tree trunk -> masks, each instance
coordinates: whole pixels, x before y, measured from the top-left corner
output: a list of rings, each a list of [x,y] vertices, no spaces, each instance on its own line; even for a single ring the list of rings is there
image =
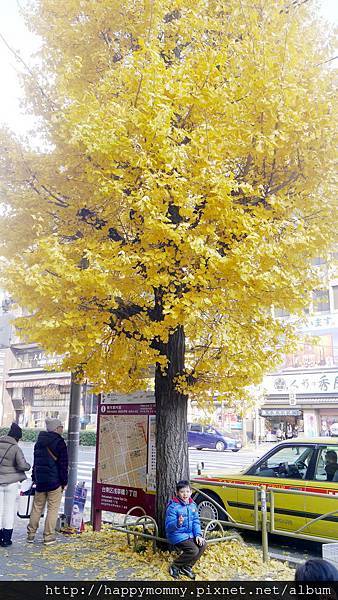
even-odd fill
[[[156,419],[156,482],[157,486],[156,507],[156,515],[159,528],[159,535],[165,537],[164,525],[166,506],[169,499],[175,492],[176,482],[182,479],[189,479],[189,469],[187,435],[187,396],[175,390],[174,378],[184,372],[185,346],[185,338],[183,326],[179,326],[169,338],[168,343],[164,345],[164,352],[168,358],[168,366],[165,372],[161,371],[160,365],[156,364],[155,379]]]

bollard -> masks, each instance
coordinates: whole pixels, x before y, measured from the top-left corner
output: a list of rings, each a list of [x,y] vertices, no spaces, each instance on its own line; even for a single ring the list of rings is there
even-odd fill
[[[262,485],[261,492],[261,502],[262,524],[262,542],[263,558],[263,562],[267,562],[269,560],[268,545],[267,517],[267,496],[266,487]]]

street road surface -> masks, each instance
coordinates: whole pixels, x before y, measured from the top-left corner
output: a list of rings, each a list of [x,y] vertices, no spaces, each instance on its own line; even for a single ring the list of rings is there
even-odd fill
[[[263,444],[256,450],[255,448],[243,449],[236,453],[231,451],[219,452],[215,450],[203,450],[189,449],[189,453],[190,473],[192,478],[197,475],[198,464],[205,463],[201,474],[218,474],[237,473],[243,468],[248,466],[271,447],[271,444]],[[92,470],[95,465],[95,447],[85,447],[81,446],[79,450],[78,475],[78,482],[85,482],[88,491],[86,509],[90,508],[92,476]],[[26,459],[32,466],[33,460],[33,451],[34,445],[31,443],[20,443]]]
[[[261,444],[258,449],[252,448],[246,449],[242,449],[238,452],[227,451],[221,452],[214,450],[197,450],[190,447],[189,452],[190,474],[192,478],[197,475],[198,464],[205,463],[201,474],[218,474],[237,473],[242,469],[251,465],[254,461],[271,447],[271,444]],[[91,498],[92,484],[92,470],[95,466],[95,447],[88,447],[80,446],[79,450],[78,473],[77,478],[78,482],[84,482],[87,489],[87,499],[85,507],[85,520],[90,519]],[[33,463],[33,452],[34,444],[22,442],[20,445],[25,455],[26,460],[32,465]],[[64,511],[64,497],[63,495],[60,511]],[[109,519],[109,513],[105,513],[105,518]],[[26,476],[31,477],[31,471]]]

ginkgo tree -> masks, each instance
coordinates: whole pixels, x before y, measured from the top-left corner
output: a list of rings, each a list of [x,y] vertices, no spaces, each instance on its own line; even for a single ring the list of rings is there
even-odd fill
[[[335,126],[330,35],[317,19],[315,3],[286,0],[169,0],[35,0],[27,13],[29,26],[42,37],[42,48],[35,66],[25,71],[26,110],[36,115],[40,149],[4,130],[1,135],[2,226],[5,286],[30,315],[19,322],[23,335],[65,358],[62,366],[95,383],[99,390],[129,392],[143,387],[154,372],[157,434],[157,514],[161,526],[165,505],[177,479],[188,476],[187,403],[189,396],[211,403],[215,394],[224,399],[245,398],[245,387],[260,382],[264,372],[278,362],[282,339],[286,345],[290,332],[272,317],[271,306],[297,312],[303,310],[314,282],[310,258],[327,253],[334,236],[337,208],[332,194]]]

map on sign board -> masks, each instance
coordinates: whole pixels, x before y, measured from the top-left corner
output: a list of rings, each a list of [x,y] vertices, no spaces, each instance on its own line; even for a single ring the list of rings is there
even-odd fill
[[[98,461],[98,476],[97,480],[102,483],[145,489],[147,485],[147,457],[148,419],[148,415],[101,415],[100,424],[100,447]]]

